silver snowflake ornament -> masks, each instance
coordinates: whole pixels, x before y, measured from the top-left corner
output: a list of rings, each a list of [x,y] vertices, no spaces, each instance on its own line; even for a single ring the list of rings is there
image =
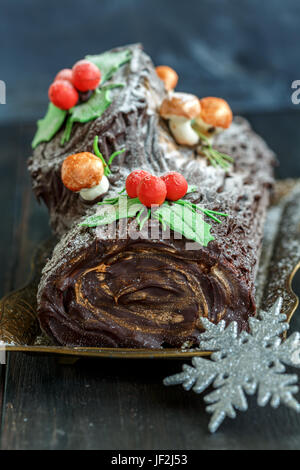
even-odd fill
[[[200,393],[212,385],[214,389],[203,398],[207,404],[206,411],[213,414],[208,427],[211,432],[215,432],[226,417],[236,418],[236,410],[244,411],[248,409],[246,394],[251,395],[257,392],[257,402],[259,406],[265,406],[269,401],[272,407],[276,408],[282,403],[299,412],[300,406],[294,396],[298,391],[297,375],[287,374],[285,365],[292,366],[300,368],[300,333],[293,333],[285,342],[281,336],[290,327],[286,321],[286,315],[280,314],[282,299],[278,299],[269,311],[260,311],[257,317],[249,319],[249,332],[238,333],[237,322],[232,322],[226,327],[225,322],[221,321],[216,325],[203,317],[202,322],[205,331],[201,336],[201,350],[214,351],[208,359],[197,357],[192,358],[192,366],[183,365],[183,372],[166,378],[163,384],[168,385],[182,384],[184,389]]]

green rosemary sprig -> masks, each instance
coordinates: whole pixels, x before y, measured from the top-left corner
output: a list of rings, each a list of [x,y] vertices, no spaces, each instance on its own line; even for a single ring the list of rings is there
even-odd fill
[[[218,217],[227,217],[228,214],[207,209],[199,205],[183,199],[174,202],[166,201],[160,206],[156,208],[152,211],[141,204],[138,198],[131,198],[127,195],[121,194],[117,197],[106,199],[97,204],[104,207],[102,212],[89,217],[80,225],[88,227],[95,227],[109,224],[123,218],[135,218],[140,231],[142,230],[146,222],[150,219],[151,215],[158,220],[164,231],[168,226],[173,230],[182,234],[188,239],[198,242],[200,245],[205,246],[215,238],[210,234],[211,225],[204,221],[203,214],[215,222],[222,223]]]
[[[146,222],[151,216],[151,209],[148,209],[147,211],[144,206],[138,213],[136,217],[137,224],[138,224],[140,232],[142,230]],[[141,220],[141,216],[145,213],[145,209],[146,211],[146,215]]]
[[[121,150],[117,151],[112,154],[107,163],[105,160],[102,153],[100,152],[98,144],[98,136],[95,136],[94,140],[93,145],[94,152],[97,157],[100,158],[103,164],[104,168],[104,172],[105,176],[107,176],[111,174],[111,172],[110,167],[115,157],[125,152],[126,149],[125,148]]]
[[[218,151],[213,148],[211,143],[209,139],[203,134],[199,130],[195,125],[194,128],[201,140],[201,147],[200,151],[208,160],[215,168],[220,167],[224,169],[224,170],[228,170],[234,161],[233,157]]]
[[[215,218],[216,215],[226,217],[228,217],[228,214],[220,212],[218,212],[203,208],[202,206],[192,203],[192,202],[180,199],[180,200],[174,202],[177,204],[189,207],[195,210],[199,210],[200,211],[205,215],[213,220],[218,223],[222,223],[223,222],[216,217]]]

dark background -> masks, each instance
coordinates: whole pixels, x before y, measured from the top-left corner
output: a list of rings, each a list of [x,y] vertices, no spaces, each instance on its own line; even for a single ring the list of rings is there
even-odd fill
[[[1,57],[0,79],[6,80],[8,100],[1,119],[14,121],[35,119],[43,114],[46,107],[48,86],[59,69],[72,66],[74,62],[88,54],[98,53],[115,46],[136,42],[142,42],[146,51],[151,55],[155,64],[168,64],[177,70],[180,76],[179,89],[204,96],[210,95],[221,96],[229,101],[235,112],[256,111],[273,111],[293,108],[290,98],[292,81],[299,78],[299,33],[300,1],[294,0],[85,0],[40,1],[36,0],[0,0],[1,27],[0,31]]]
[[[31,151],[30,145],[35,129],[35,121],[44,114],[48,102],[47,89],[58,70],[72,65],[87,54],[98,53],[115,46],[141,41],[156,65],[168,64],[177,70],[180,78],[178,89],[202,96],[220,96],[228,100],[235,113],[243,113],[277,153],[280,164],[276,171],[279,178],[300,177],[300,107],[291,103],[291,82],[299,78],[300,4],[298,0],[128,0],[0,0],[0,79],[7,83],[7,103],[0,106],[0,296],[23,284],[29,274],[31,257],[37,245],[50,235],[46,210],[35,202],[26,168],[26,160]],[[156,362],[90,361],[71,366],[58,364],[55,358],[10,354],[7,366],[0,369],[0,387],[1,447],[5,449],[17,448],[172,449],[202,448],[207,449],[285,448],[300,449],[300,419],[295,413],[282,407],[279,411],[260,409],[250,399],[250,411],[241,415],[233,422],[228,420],[214,437],[207,433],[207,418],[201,398],[178,387],[166,390],[161,383],[163,377],[179,370],[181,366],[176,362]],[[300,295],[299,274],[294,283],[295,290]],[[300,328],[296,313],[291,329]]]
[[[291,108],[290,91],[291,82],[299,77],[299,27],[300,3],[296,0],[176,0],[55,0],[50,2],[35,0],[1,0],[0,9],[1,79],[6,81],[8,98],[5,113],[1,113],[3,120],[25,120],[36,119],[44,112],[47,96],[47,88],[58,70],[70,66],[88,53],[98,53],[114,46],[135,42],[142,42],[156,64],[169,64],[177,70],[180,76],[179,89],[187,90],[200,96],[219,95],[229,100],[234,110],[240,112],[252,110],[274,110]]]

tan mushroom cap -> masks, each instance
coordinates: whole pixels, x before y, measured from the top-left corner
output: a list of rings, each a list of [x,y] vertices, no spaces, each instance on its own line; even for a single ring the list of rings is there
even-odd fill
[[[175,70],[168,66],[162,65],[156,67],[156,72],[159,78],[164,82],[166,91],[170,91],[173,90],[176,86],[178,82],[178,75]]]
[[[190,120],[195,118],[199,115],[201,111],[201,107],[199,99],[194,95],[186,93],[175,93],[170,97],[165,99],[162,104],[160,110],[160,114],[163,118],[168,119],[173,116],[183,117]]]
[[[200,116],[205,123],[210,125],[214,127],[220,127],[226,129],[231,125],[233,117],[232,111],[229,105],[224,99],[215,97],[205,97],[200,100],[201,108]]]
[[[86,152],[81,152],[83,153],[73,154],[66,158],[63,163],[61,173],[63,184],[70,190],[76,192],[96,186],[100,183],[104,173],[104,169],[102,161],[92,153]]]

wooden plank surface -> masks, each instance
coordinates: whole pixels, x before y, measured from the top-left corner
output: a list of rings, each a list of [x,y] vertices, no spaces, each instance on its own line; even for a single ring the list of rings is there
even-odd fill
[[[227,420],[216,435],[210,435],[207,429],[209,417],[205,412],[202,398],[191,392],[184,392],[181,387],[164,388],[161,381],[165,376],[180,371],[182,362],[176,361],[163,361],[81,360],[74,364],[63,364],[53,357],[10,353],[6,367],[4,384],[4,367],[0,375],[0,400],[2,404],[1,449],[220,449],[300,449],[300,416],[283,406],[276,411],[269,408],[261,409],[256,407],[254,398],[250,399],[249,412],[240,414],[235,421]],[[49,235],[47,212],[34,201],[26,168],[26,157],[30,150],[29,145],[33,130],[32,126],[0,126],[1,149],[0,174],[1,241],[0,248],[0,295],[22,285],[29,274],[30,259],[37,244]],[[279,153],[282,165],[278,171],[278,176],[300,176],[299,137],[300,113],[249,116],[257,130],[261,132]],[[300,330],[300,317],[296,313],[291,328]],[[293,286],[300,295],[300,275],[297,275]]]

